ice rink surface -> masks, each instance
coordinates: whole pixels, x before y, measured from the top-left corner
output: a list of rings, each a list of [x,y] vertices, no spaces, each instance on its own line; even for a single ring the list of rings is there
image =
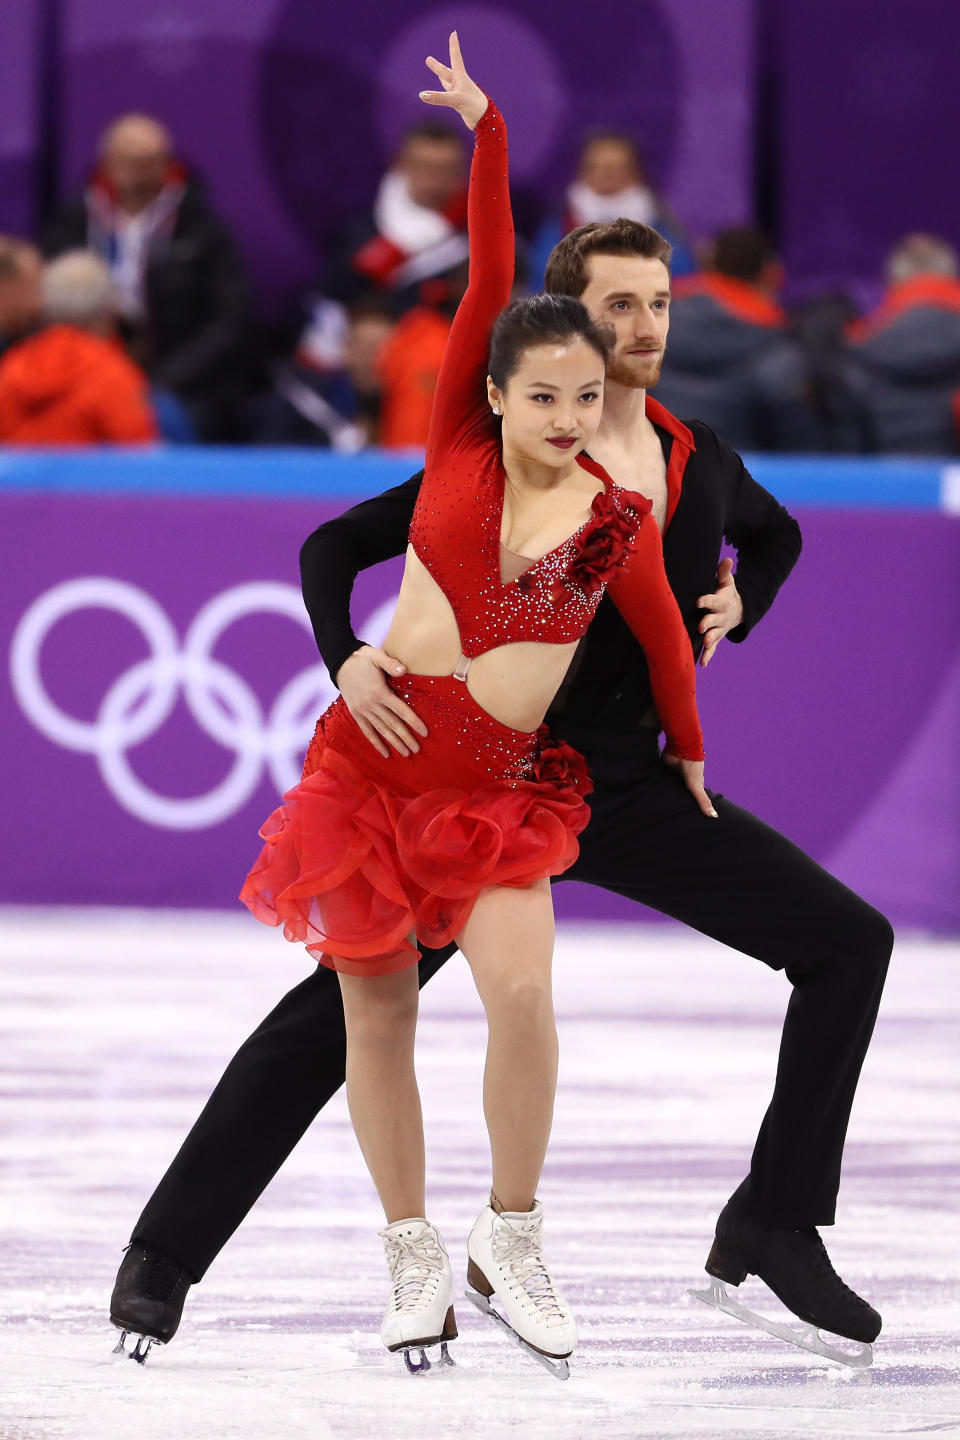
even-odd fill
[[[167,1440],[442,1440],[446,1437],[618,1440],[635,1437],[856,1437],[960,1434],[960,944],[901,939],[852,1121],[837,1226],[824,1233],[839,1273],[881,1309],[885,1323],[871,1371],[844,1372],[685,1298],[686,1287],[700,1284],[717,1211],[743,1174],[771,1086],[788,983],[759,964],[680,930],[565,929],[559,934],[556,984],[561,1037],[561,1080],[555,1132],[541,1193],[547,1208],[547,1254],[577,1313],[582,1335],[569,1382],[558,1384],[461,1301],[456,1369],[413,1378],[378,1345],[385,1284],[377,1205],[338,1095],[189,1300],[178,1336],[141,1367],[109,1354],[117,1335],[106,1320],[109,1292],[132,1223],[236,1046],[286,988],[308,973],[301,954],[244,916],[0,911],[0,1160],[0,1437],[4,1440]],[[484,1025],[464,964],[452,962],[423,995],[419,1058],[427,1127],[430,1212],[445,1234],[461,1281],[466,1233],[485,1196],[489,1167],[479,1099]],[[773,1316],[780,1307],[754,1279],[736,1293]]]

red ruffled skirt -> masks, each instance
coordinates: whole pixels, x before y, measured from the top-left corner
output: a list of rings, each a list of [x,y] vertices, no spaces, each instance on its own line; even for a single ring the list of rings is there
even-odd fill
[[[524,886],[569,869],[579,854],[577,838],[590,817],[585,798],[593,789],[584,759],[572,746],[551,741],[545,726],[535,733],[516,731],[498,722],[478,705],[463,682],[454,678],[411,675],[389,682],[429,727],[417,755],[381,757],[370,745],[340,698],[322,715],[306,757],[302,778],[259,830],[265,844],[239,896],[260,922],[283,927],[287,940],[304,943],[310,954],[331,968],[351,974],[380,975],[403,970],[419,959],[412,936],[431,949],[445,945],[461,931],[481,890],[494,885]]]

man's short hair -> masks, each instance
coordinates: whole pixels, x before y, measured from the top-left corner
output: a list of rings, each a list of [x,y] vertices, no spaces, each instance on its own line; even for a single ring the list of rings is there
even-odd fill
[[[776,260],[776,254],[768,237],[761,229],[749,226],[738,226],[725,229],[716,234],[713,246],[712,267],[715,271],[728,277],[748,283],[755,283],[760,280],[766,266]]]
[[[626,132],[610,128],[596,127],[587,131],[583,137],[580,149],[581,156],[593,145],[603,143],[618,145],[628,150],[639,164],[642,159],[641,149],[637,140],[631,135]]]
[[[544,286],[547,293],[570,295],[579,300],[589,282],[586,261],[593,255],[628,256],[659,260],[669,267],[672,250],[670,243],[655,229],[640,222],[620,218],[611,222],[595,222],[578,227],[566,235],[553,249],[547,263]]]
[[[100,257],[87,250],[74,250],[63,254],[46,264],[43,275],[44,312],[50,324],[74,325],[80,328],[98,325],[115,313],[116,304],[114,286],[108,266]]]
[[[447,124],[441,121],[422,121],[411,126],[404,131],[401,142],[401,149],[413,141],[421,140],[433,143],[441,143],[454,145],[462,152],[464,147],[462,139],[458,131],[453,128],[452,124]]]
[[[958,273],[958,255],[953,246],[943,239],[928,234],[916,233],[907,236],[897,243],[888,256],[886,270],[888,283],[895,284],[924,275],[956,277]]]

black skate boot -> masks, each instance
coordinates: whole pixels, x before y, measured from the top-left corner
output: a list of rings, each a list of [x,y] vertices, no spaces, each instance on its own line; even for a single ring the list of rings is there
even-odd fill
[[[836,1273],[817,1230],[812,1227],[793,1229],[764,1226],[728,1203],[718,1218],[715,1240],[706,1263],[707,1274],[732,1285],[739,1285],[750,1272],[763,1280],[784,1305],[808,1325],[870,1345],[881,1331],[881,1315],[849,1288]]]
[[[175,1261],[144,1245],[132,1242],[127,1248],[117,1276],[110,1303],[110,1321],[123,1332],[114,1353],[125,1353],[125,1341],[129,1332],[139,1337],[129,1357],[143,1364],[153,1343],[166,1344],[174,1337],[179,1325],[187,1292],[194,1281],[193,1277]]]

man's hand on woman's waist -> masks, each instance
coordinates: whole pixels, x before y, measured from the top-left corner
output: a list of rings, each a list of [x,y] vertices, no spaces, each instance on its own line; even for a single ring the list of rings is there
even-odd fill
[[[406,667],[381,649],[363,644],[342,663],[335,679],[349,712],[373,747],[385,758],[389,755],[388,744],[402,757],[420,751],[416,735],[426,736],[427,728],[411,707],[392,691],[385,676],[398,677],[405,673]]]

